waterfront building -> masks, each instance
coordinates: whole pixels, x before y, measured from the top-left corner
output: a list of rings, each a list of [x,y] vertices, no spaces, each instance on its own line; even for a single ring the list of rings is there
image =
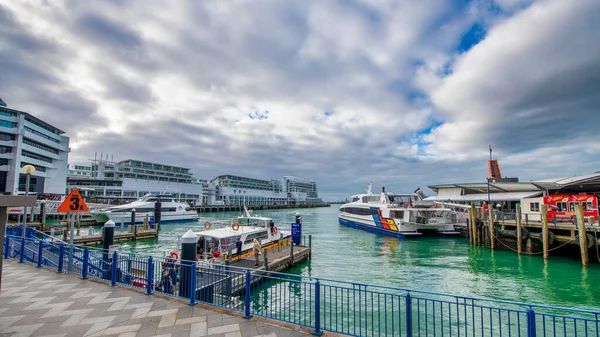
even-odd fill
[[[209,205],[230,205],[234,206],[243,205],[253,206],[272,205],[292,205],[321,204],[322,200],[318,198],[317,184],[313,181],[307,181],[294,177],[286,176],[279,180],[269,180],[238,176],[234,175],[222,175],[214,178],[205,184],[203,203]]]
[[[199,205],[202,200],[202,186],[205,181],[195,178],[188,168],[130,159],[117,162],[102,158],[92,160],[91,165],[79,171],[87,173],[70,175],[67,180],[67,193],[74,188],[82,191],[84,196],[96,202],[119,203],[135,200],[149,193],[166,194],[172,194],[176,200],[189,203],[191,205]]]
[[[25,193],[26,185],[26,176],[21,172],[21,168],[26,165],[33,165],[37,171],[30,177],[29,192],[51,198],[58,197],[64,194],[66,185],[68,156],[69,150],[69,138],[65,136],[63,131],[45,122],[29,113],[9,108],[3,100],[0,104],[0,192],[13,195]]]
[[[92,175],[92,167],[90,166],[69,164],[68,167],[68,176],[78,176],[91,177]]]

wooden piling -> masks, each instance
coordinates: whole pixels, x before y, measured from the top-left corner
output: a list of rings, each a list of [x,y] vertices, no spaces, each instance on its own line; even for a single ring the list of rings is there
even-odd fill
[[[521,206],[518,202],[516,205],[516,220],[517,240],[517,246],[518,254],[521,255],[522,253],[522,234],[521,213]]]
[[[45,230],[46,220],[46,209],[45,202],[41,202],[40,206],[41,208],[41,230],[43,231]]]
[[[581,260],[583,266],[587,266],[589,261],[588,256],[587,238],[585,226],[584,221],[584,217],[582,205],[575,205],[575,209],[577,220],[577,226],[579,234],[579,242],[581,254]]]
[[[313,258],[312,257],[312,235],[310,235],[308,236],[309,240],[309,259]]]
[[[471,207],[469,211],[470,217],[470,240],[472,244],[476,246],[477,244],[477,238],[476,217],[476,213],[477,211],[474,203],[471,203]]]
[[[293,267],[294,264],[294,244],[292,243],[290,247],[290,262]]]
[[[541,216],[542,224],[542,237],[543,251],[543,255],[544,259],[548,259],[549,255],[549,249],[548,228],[548,227],[547,205],[543,204],[540,207]]]
[[[263,263],[265,270],[268,270],[268,251],[267,249],[263,249],[263,254],[264,258],[263,259]]]
[[[495,249],[495,245],[494,234],[495,236],[494,229],[493,209],[492,204],[488,205],[489,221],[489,231],[490,243],[490,247],[493,251]]]

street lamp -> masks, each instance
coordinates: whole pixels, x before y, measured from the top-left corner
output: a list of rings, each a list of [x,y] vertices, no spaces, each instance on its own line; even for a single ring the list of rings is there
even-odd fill
[[[21,172],[26,175],[26,180],[25,195],[29,195],[30,176],[36,172],[36,170],[34,166],[30,165],[26,165],[22,167]],[[25,237],[26,233],[27,214],[28,214],[27,206],[24,206],[24,213],[22,229],[22,236]]]

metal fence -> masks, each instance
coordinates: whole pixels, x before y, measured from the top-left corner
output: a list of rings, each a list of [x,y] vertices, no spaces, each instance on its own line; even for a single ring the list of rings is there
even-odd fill
[[[316,335],[324,330],[355,336],[592,336],[600,336],[600,311],[583,310],[453,295],[391,287],[300,276],[221,265],[213,265],[192,261],[178,261],[168,258],[90,248],[70,247],[64,243],[32,237],[7,235],[3,249],[4,258],[11,258],[40,267],[44,266],[59,272],[78,274],[82,279],[93,278],[108,281],[112,286],[119,285],[144,289],[146,294],[158,293],[187,299],[192,306],[198,302],[242,312],[246,318],[257,315],[313,328]]]

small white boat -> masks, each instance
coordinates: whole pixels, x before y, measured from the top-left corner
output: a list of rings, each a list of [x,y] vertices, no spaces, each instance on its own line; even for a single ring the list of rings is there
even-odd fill
[[[169,194],[146,194],[140,199],[128,204],[117,206],[113,206],[101,211],[93,212],[95,218],[98,223],[103,223],[110,219],[117,224],[131,224],[131,213],[135,208],[135,223],[143,223],[147,217],[153,219],[156,200],[160,200],[161,204],[161,224],[171,222],[176,222],[197,221],[199,217],[197,213],[188,205],[184,203],[175,202],[173,196]]]
[[[245,207],[245,214],[233,219],[231,224],[225,227],[216,229],[210,229],[210,225],[205,225],[209,229],[194,233],[199,236],[199,252],[204,260],[209,255],[210,245],[212,242],[221,256],[230,250],[232,255],[237,254],[236,243],[238,237],[242,242],[242,252],[244,253],[252,250],[254,238],[258,240],[262,248],[276,243],[278,240],[290,237],[291,232],[287,230],[280,230],[274,223],[271,228],[272,218],[264,217],[257,215],[252,215],[250,211]]]
[[[345,225],[383,234],[401,237],[419,236],[426,232],[432,232],[447,235],[459,235],[454,226],[458,222],[457,213],[453,208],[447,207],[442,203],[428,201],[424,201],[421,194],[417,193],[418,189],[413,193],[401,194],[385,192],[385,188],[380,194],[371,193],[372,185],[370,183],[366,194],[353,195],[351,202],[341,206],[339,210],[339,223]]]

